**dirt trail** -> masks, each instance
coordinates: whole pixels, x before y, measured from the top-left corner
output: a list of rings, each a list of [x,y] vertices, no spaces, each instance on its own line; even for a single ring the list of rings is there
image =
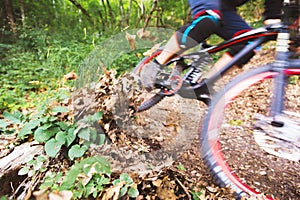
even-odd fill
[[[214,183],[202,161],[199,155],[199,149],[198,138],[201,126],[201,121],[206,109],[206,105],[195,100],[184,99],[176,95],[172,97],[165,98],[160,103],[149,110],[141,113],[135,113],[134,110],[141,102],[153,95],[146,92],[141,89],[138,79],[128,74],[116,79],[114,78],[115,74],[111,72],[106,72],[95,88],[83,89],[75,95],[76,99],[86,103],[82,103],[80,108],[75,106],[75,114],[81,113],[88,114],[97,110],[104,110],[104,118],[101,122],[101,126],[107,134],[110,142],[102,147],[97,146],[93,146],[90,151],[92,155],[100,155],[105,156],[111,161],[113,170],[117,173],[122,172],[127,172],[131,173],[139,184],[138,186],[141,192],[141,199],[192,199],[191,194],[197,195],[198,199],[234,199],[231,191],[226,188],[218,188]],[[243,68],[232,71],[217,84],[216,89],[221,86],[239,73],[259,64],[265,64],[273,60],[273,51],[262,51],[259,55],[255,56],[250,63]]]

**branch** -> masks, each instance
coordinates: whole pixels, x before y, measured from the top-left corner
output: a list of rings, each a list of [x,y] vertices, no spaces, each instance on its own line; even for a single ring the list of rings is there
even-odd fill
[[[69,0],[72,4],[76,6],[88,19],[91,23],[92,22],[91,17],[86,10],[82,7],[80,3],[79,3],[74,0]]]

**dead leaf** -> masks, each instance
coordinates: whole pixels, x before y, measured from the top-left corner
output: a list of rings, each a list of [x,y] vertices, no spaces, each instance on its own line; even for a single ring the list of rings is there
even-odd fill
[[[145,29],[140,29],[137,31],[137,35],[140,39],[145,38],[149,38],[150,34],[150,31],[145,31]]]
[[[130,47],[132,50],[136,50],[136,43],[135,38],[136,40],[136,35],[132,35],[127,32],[126,31],[126,36],[125,36],[127,40],[129,43]]]
[[[143,53],[144,56],[150,56],[156,51],[159,49],[162,43],[157,43],[159,44],[156,44],[149,50]]]
[[[165,176],[161,183],[160,187],[157,188],[157,195],[159,199],[160,199],[176,200],[177,198],[177,197],[175,193],[174,187],[175,185],[174,181],[170,181],[168,176]]]
[[[29,81],[30,84],[36,85],[40,85],[40,81]]]
[[[77,74],[75,72],[71,72],[63,76],[63,79],[66,80],[74,80],[78,78]]]
[[[209,186],[205,188],[210,192],[214,193],[218,192],[219,189],[214,187]]]
[[[73,194],[71,191],[60,191],[62,192],[54,193],[55,192],[50,193],[48,197],[49,197],[49,200],[70,200],[72,198]]]
[[[162,180],[160,179],[158,179],[152,182],[154,186],[159,187],[161,186],[162,182]]]
[[[42,189],[44,190],[41,190],[33,192],[33,196],[34,195],[36,200],[48,200],[49,198],[48,197],[48,193],[46,193],[46,189]]]
[[[116,185],[111,187],[107,189],[106,188],[106,192],[102,198],[104,200],[118,200],[121,188],[123,187],[124,183],[121,182],[117,184]]]
[[[94,166],[92,167],[91,167],[90,171],[87,173],[86,177],[82,180],[83,186],[85,186],[89,183],[93,176],[97,171]]]

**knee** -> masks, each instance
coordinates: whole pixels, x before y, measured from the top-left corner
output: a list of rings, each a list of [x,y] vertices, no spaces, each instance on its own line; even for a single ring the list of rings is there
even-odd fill
[[[190,48],[198,44],[204,40],[212,34],[215,33],[218,28],[220,24],[221,16],[218,12],[211,10],[206,10],[196,15],[192,22],[180,28],[176,33],[178,42],[181,48],[186,49]]]

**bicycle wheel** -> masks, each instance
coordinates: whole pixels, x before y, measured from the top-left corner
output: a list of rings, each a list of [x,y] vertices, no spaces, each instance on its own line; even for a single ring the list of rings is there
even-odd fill
[[[300,178],[300,127],[300,107],[300,86],[299,81],[293,81],[297,83],[287,85],[286,90],[285,107],[284,113],[281,117],[285,124],[283,127],[275,127],[270,125],[271,121],[268,117],[272,95],[272,82],[277,73],[271,70],[271,65],[257,68],[242,75],[236,78],[224,88],[224,90],[214,97],[212,102],[205,117],[200,140],[201,152],[204,161],[214,179],[221,187],[230,186],[235,192],[239,199],[243,196],[264,194],[267,199],[300,199],[300,186],[299,182]],[[300,69],[293,69],[284,71],[290,76],[290,80],[296,80],[291,76],[300,74]],[[274,136],[273,133],[275,128],[281,134]]]

